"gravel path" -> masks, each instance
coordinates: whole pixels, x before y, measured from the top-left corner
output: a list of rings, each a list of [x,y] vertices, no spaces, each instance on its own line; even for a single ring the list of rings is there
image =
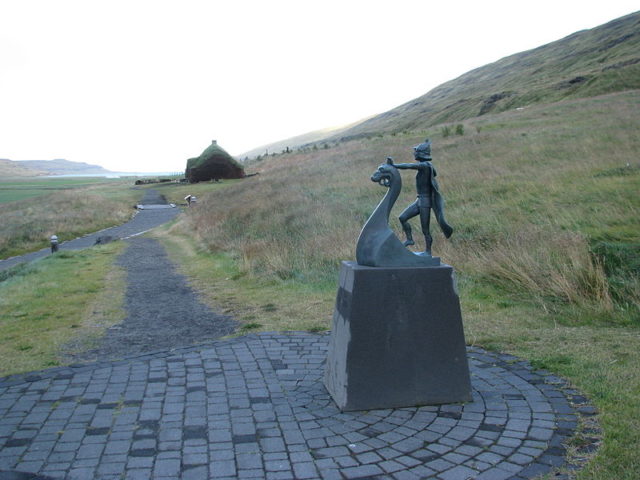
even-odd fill
[[[188,285],[185,277],[176,272],[162,245],[155,239],[143,237],[136,237],[128,240],[129,246],[119,258],[116,264],[125,268],[127,273],[127,288],[125,305],[127,316],[124,322],[108,329],[98,348],[73,357],[78,362],[115,359],[157,350],[187,346],[213,340],[233,333],[237,323],[229,317],[213,313],[206,305],[199,301],[198,296]]]
[[[234,332],[237,323],[229,317],[214,313],[207,306],[200,302],[196,293],[188,285],[186,278],[176,272],[163,247],[156,239],[144,238],[139,235],[174,218],[181,211],[176,208],[161,208],[168,202],[157,190],[148,189],[139,205],[150,207],[140,209],[133,219],[125,224],[107,229],[61,244],[60,250],[84,249],[94,245],[99,236],[108,236],[125,240],[130,244],[116,262],[126,270],[127,284],[125,307],[127,316],[123,322],[108,329],[97,348],[77,354],[67,354],[67,358],[73,362],[82,362],[110,360],[157,350],[188,346],[216,339]],[[29,254],[0,261],[0,270],[51,254],[48,248]],[[69,349],[74,350],[75,345],[68,345]]]
[[[112,237],[121,239],[142,233],[156,227],[173,219],[181,211],[177,208],[164,208],[162,209],[149,209],[139,210],[135,216],[128,222],[122,225],[105,229],[73,240],[61,243],[59,247],[62,250],[75,250],[84,249],[93,246],[98,237],[107,235]],[[46,256],[50,254],[50,248],[46,248],[41,250],[23,255],[9,258],[4,260],[0,260],[0,271],[7,269],[21,263],[29,262]],[[156,191],[151,189],[146,191],[143,199],[141,205],[153,205],[166,204],[166,200]]]
[[[155,189],[149,189],[145,191],[143,198],[139,204],[146,205],[154,205],[167,204],[166,198],[162,195]]]

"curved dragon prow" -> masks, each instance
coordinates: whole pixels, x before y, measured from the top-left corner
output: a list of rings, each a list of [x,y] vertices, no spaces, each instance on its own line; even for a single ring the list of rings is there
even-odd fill
[[[387,192],[365,224],[358,239],[356,250],[356,260],[359,265],[378,267],[423,266],[433,266],[440,265],[439,258],[421,253],[415,253],[407,249],[389,226],[389,217],[391,210],[399,195],[402,187],[402,180],[399,172],[392,164],[381,164],[371,177],[372,181],[389,188]]]

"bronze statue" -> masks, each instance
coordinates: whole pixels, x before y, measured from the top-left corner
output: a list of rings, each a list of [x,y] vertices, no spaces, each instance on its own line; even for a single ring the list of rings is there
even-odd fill
[[[453,229],[444,220],[444,202],[435,179],[436,174],[435,169],[431,163],[430,142],[427,140],[414,148],[415,164],[394,164],[392,159],[388,157],[386,163],[379,166],[370,179],[389,189],[364,226],[356,246],[356,260],[359,265],[378,267],[419,266],[440,266],[440,259],[431,255],[432,238],[429,232],[430,214],[432,207],[436,218],[446,237],[450,237]],[[398,169],[410,169],[419,170],[416,176],[417,200],[402,213],[400,220],[407,238],[406,242],[402,243],[388,225],[389,215],[393,206],[399,195],[402,187],[402,181]],[[408,250],[406,246],[414,244],[409,219],[420,214],[422,230],[427,243],[425,251],[419,253]]]
[[[389,163],[398,169],[408,169],[417,170],[416,181],[417,199],[403,211],[399,218],[406,237],[405,246],[414,245],[411,226],[408,221],[419,214],[422,232],[426,243],[425,254],[431,255],[431,251],[433,239],[430,233],[430,213],[433,208],[436,219],[446,238],[450,237],[453,231],[452,227],[448,225],[444,217],[444,201],[440,193],[436,178],[436,171],[431,162],[431,141],[427,138],[424,143],[414,146],[414,157],[417,163],[409,164],[394,164],[390,158]]]

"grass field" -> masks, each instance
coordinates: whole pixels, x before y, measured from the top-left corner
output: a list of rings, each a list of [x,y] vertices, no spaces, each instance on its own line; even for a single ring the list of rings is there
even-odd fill
[[[38,261],[0,273],[0,376],[22,372],[42,369],[66,363],[63,353],[85,348],[95,341],[108,325],[123,321],[124,282],[122,274],[112,264],[116,256],[125,245],[119,241],[111,244],[82,251],[62,251]]]
[[[57,178],[33,177],[23,178],[7,179],[0,181],[0,203],[16,202],[42,195],[50,194],[55,191],[75,189],[90,186],[109,184],[121,180],[113,180],[100,177],[71,177]]]
[[[65,177],[67,178],[54,178],[7,179],[0,182],[0,259],[47,247],[51,235],[55,234],[64,241],[127,221],[134,213],[133,207],[144,193],[141,189],[132,189],[133,179],[117,179]]]
[[[169,203],[173,203],[177,205],[186,205],[184,198],[188,195],[196,196],[198,200],[205,194],[220,189],[229,187],[243,180],[222,180],[217,182],[202,182],[193,184],[175,183],[163,183],[146,185],[141,188],[151,188],[156,190],[166,198]]]

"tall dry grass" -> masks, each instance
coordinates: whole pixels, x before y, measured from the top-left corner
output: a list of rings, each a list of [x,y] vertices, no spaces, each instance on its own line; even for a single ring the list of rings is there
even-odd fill
[[[601,259],[592,253],[593,242],[603,238],[639,241],[638,169],[629,174],[615,174],[629,162],[637,162],[640,95],[634,92],[550,105],[479,118],[465,123],[465,135],[441,137],[438,130],[391,135],[338,144],[326,149],[273,156],[256,165],[261,173],[221,192],[208,195],[175,228],[189,230],[211,251],[226,251],[235,257],[245,274],[305,281],[326,281],[334,278],[340,261],[354,258],[355,243],[363,223],[386,191],[369,180],[372,171],[389,156],[404,162],[413,161],[411,147],[430,135],[440,184],[447,203],[447,217],[456,230],[450,242],[437,233],[433,251],[464,274],[494,284],[506,292],[544,302],[565,302],[609,312],[613,307],[609,284]],[[415,197],[412,173],[404,172],[405,187],[390,223],[398,230],[397,214]]]
[[[48,195],[17,202],[0,204],[0,259],[48,246],[50,235],[56,234],[63,241],[94,231],[125,222],[130,219],[134,212],[131,194],[119,195],[107,195],[94,188],[86,189],[60,190]]]
[[[588,243],[584,235],[574,232],[564,232],[521,230],[510,234],[489,244],[475,245],[470,242],[461,242],[455,247],[447,245],[443,253],[455,265],[461,264],[464,272],[489,281],[507,291],[534,298],[541,303],[556,300],[580,305],[586,301],[604,311],[611,312],[613,305],[606,276],[601,262],[591,254]]]

